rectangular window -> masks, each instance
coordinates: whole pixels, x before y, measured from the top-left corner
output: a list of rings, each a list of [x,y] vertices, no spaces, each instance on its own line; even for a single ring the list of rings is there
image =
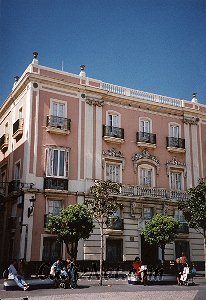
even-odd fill
[[[150,121],[148,120],[141,120],[140,124],[140,128],[141,132],[148,133],[150,133]]]
[[[15,169],[14,178],[15,180],[19,180],[20,178],[20,162],[19,162],[15,164]]]
[[[52,102],[52,113],[51,126],[54,127],[61,129],[64,129],[64,125],[65,111],[65,105],[64,103]]]
[[[49,148],[51,149],[47,149],[47,161],[46,174],[47,176],[64,177],[68,177],[68,150],[66,149],[59,149]]]
[[[110,180],[114,182],[120,182],[120,165],[116,164],[106,164],[106,180]]]
[[[57,238],[55,237],[44,237],[43,242],[43,247],[42,260],[45,261],[55,262],[60,256],[61,258],[62,252],[62,243],[57,242]]]
[[[174,190],[182,190],[182,173],[178,172],[171,172],[170,175],[171,183],[170,183],[171,185],[171,189]]]
[[[48,214],[52,214],[55,215],[59,214],[59,213],[62,208],[62,201],[58,200],[48,200]]]
[[[171,125],[170,128],[170,137],[179,138],[179,126],[177,125]]]
[[[108,117],[108,126],[115,127],[119,127],[119,116],[114,114],[109,114]]]
[[[180,222],[182,223],[186,223],[186,221],[182,211],[180,210],[175,210],[175,213],[174,218]]]
[[[140,168],[140,185],[143,186],[152,187],[152,169],[146,168]]]
[[[153,215],[153,208],[149,207],[144,207],[143,210],[143,217],[145,220],[149,220],[152,219]]]

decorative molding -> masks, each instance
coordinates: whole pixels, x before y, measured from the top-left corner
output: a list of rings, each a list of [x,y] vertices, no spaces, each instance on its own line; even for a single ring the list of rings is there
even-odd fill
[[[102,167],[105,168],[105,166],[106,162],[110,161],[110,160],[115,162],[118,163],[122,163],[122,169],[126,168],[125,167],[125,160],[124,156],[121,151],[116,150],[115,148],[110,148],[112,149],[104,150],[103,149],[102,154],[104,157],[102,159]]]
[[[136,153],[132,158],[133,163],[134,165],[134,169],[135,173],[137,173],[137,169],[138,165],[144,162],[151,163],[155,165],[156,166],[157,174],[159,174],[160,162],[157,158],[156,156],[150,154],[148,150],[146,149],[145,149],[141,152],[143,153]]]
[[[111,157],[124,158],[124,156],[121,152],[121,151],[116,150],[115,148],[112,148],[106,151],[104,149],[102,152],[102,155]]]
[[[100,99],[94,97],[86,96],[86,103],[90,105],[94,105],[100,107],[102,107],[104,104],[104,100]]]
[[[166,163],[167,174],[169,177],[170,169],[171,168],[181,169],[184,170],[184,177],[186,177],[186,164],[185,162],[181,162],[176,159],[176,157],[174,157],[174,158],[169,161],[169,159]]]
[[[197,117],[184,116],[183,119],[183,123],[188,124],[194,125],[198,125],[198,123],[200,119]]]

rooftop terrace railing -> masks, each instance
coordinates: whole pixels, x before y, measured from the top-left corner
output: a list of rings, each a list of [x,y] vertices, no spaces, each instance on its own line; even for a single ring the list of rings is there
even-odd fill
[[[123,87],[115,85],[109,83],[101,82],[100,88],[107,91],[121,95],[129,96],[135,98],[158,103],[171,105],[173,106],[182,107],[184,106],[184,102],[183,100],[169,97],[151,93],[146,92],[128,88]]]

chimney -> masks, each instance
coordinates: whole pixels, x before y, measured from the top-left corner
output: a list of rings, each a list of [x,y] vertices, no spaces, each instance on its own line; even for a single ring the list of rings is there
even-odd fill
[[[80,68],[81,71],[80,72],[79,76],[84,77],[86,77],[85,69],[85,65],[81,65]]]
[[[33,59],[32,63],[35,64],[39,65],[38,64],[38,52],[34,51],[36,52],[33,52]]]
[[[196,97],[197,93],[193,93],[192,96],[192,100],[191,101],[195,103],[199,102],[198,101]]]

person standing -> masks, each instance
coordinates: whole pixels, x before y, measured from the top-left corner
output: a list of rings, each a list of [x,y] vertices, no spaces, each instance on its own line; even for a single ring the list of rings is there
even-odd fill
[[[25,292],[29,287],[29,286],[25,281],[23,276],[19,274],[18,275],[17,269],[18,263],[17,265],[17,261],[18,260],[14,259],[8,268],[8,273],[9,271],[8,278],[9,279],[13,279],[19,287],[23,289]]]

